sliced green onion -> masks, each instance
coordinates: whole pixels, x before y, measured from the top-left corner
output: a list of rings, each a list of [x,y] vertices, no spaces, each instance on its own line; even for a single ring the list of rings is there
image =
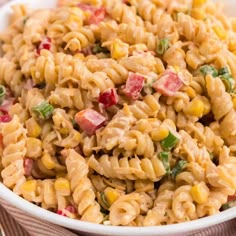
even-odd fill
[[[200,72],[205,76],[209,74],[213,76],[213,77],[217,77],[218,76],[218,72],[217,72],[216,68],[212,67],[214,66],[207,65],[202,66],[200,68]]]
[[[170,46],[169,41],[166,37],[165,39],[161,39],[157,47],[157,50],[156,50],[158,54],[163,55],[169,47]]]
[[[169,152],[160,152],[159,154],[159,158],[162,162],[166,171],[166,173],[168,176],[171,172],[169,160]]]
[[[6,89],[5,86],[1,85],[0,86],[0,104],[2,104],[5,98],[6,93]]]
[[[175,147],[178,142],[179,142],[179,138],[171,132],[169,132],[168,136],[164,139],[161,141],[161,145],[163,149],[169,151],[167,150],[171,150],[174,146]]]
[[[181,173],[184,169],[187,163],[187,161],[183,160],[178,161],[177,163],[173,168],[171,172],[171,175],[172,179],[175,179],[177,175]]]
[[[50,104],[48,102],[44,102],[39,105],[32,108],[32,109],[39,117],[41,119],[45,120],[51,118],[52,114],[54,110],[54,107]]]
[[[230,74],[230,72],[228,68],[229,67],[222,67],[224,68],[220,68],[218,72],[219,75]]]
[[[109,53],[109,50],[107,48],[100,46],[102,45],[98,43],[96,44],[95,44],[92,50],[92,51],[94,54],[101,53]]]
[[[236,200],[232,200],[234,201],[230,201],[226,203],[221,206],[221,210],[223,211],[233,207],[236,206]]]
[[[104,192],[103,191],[100,195],[102,203],[103,202],[105,208],[106,206],[107,210],[109,208],[109,204],[107,202]]]
[[[227,73],[228,74],[224,74],[220,76],[221,79],[225,86],[226,91],[230,93],[231,92],[232,92],[235,86],[235,82],[231,75]]]

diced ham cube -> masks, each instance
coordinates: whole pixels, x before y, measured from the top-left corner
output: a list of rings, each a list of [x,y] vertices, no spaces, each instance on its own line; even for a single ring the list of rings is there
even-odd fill
[[[178,74],[170,70],[166,70],[161,76],[152,86],[155,90],[166,96],[174,96],[177,91],[183,86],[183,82],[178,75]]]
[[[27,176],[31,176],[31,174],[33,167],[34,161],[32,159],[28,158],[27,157],[24,161],[24,165],[25,175]]]
[[[113,89],[109,89],[101,94],[100,95],[98,99],[98,102],[102,104],[105,109],[117,104],[118,102],[118,96],[115,88],[111,88]]]
[[[15,100],[15,98],[13,97],[9,97],[7,98],[3,101],[3,102],[0,107],[0,110],[3,114],[4,112],[4,115],[8,114],[8,112],[13,104],[14,104]]]
[[[106,11],[104,7],[99,7],[101,8],[96,9],[90,17],[89,22],[91,24],[98,24],[102,21],[103,21],[106,15]]]
[[[76,6],[79,7],[81,10],[86,11],[94,12],[96,8],[92,6],[87,4],[80,3]]]
[[[40,53],[42,49],[49,50],[51,49],[52,42],[51,38],[47,37],[45,37],[41,42],[39,46],[38,47],[37,51],[37,55],[40,55]]]
[[[90,108],[88,108],[79,112],[75,115],[75,119],[76,123],[80,126],[81,129],[89,135],[91,135],[95,134],[96,130],[103,126],[106,121],[106,117],[105,117],[96,111]]]
[[[127,80],[126,83],[124,91],[125,95],[135,100],[138,99],[139,96],[142,89],[143,89],[144,85],[145,78],[142,76],[138,74],[131,72],[130,72]]]

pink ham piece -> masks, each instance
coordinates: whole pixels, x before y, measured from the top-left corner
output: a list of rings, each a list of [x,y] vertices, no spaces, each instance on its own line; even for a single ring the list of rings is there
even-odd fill
[[[89,22],[91,24],[98,24],[102,21],[103,21],[106,15],[106,11],[104,7],[99,7],[101,8],[96,9],[90,17]]]
[[[168,69],[168,70],[165,71],[155,83],[154,82],[152,86],[158,93],[159,91],[162,95],[169,96],[174,96],[177,91],[183,86],[183,82],[177,73],[173,72],[173,71]]]
[[[5,114],[3,115],[8,114],[8,112],[13,104],[14,104],[15,100],[15,98],[13,97],[10,97],[6,98],[0,106],[0,112],[4,113]]]
[[[82,10],[85,11],[94,12],[96,8],[92,6],[87,4],[80,3],[76,6],[78,7]]]
[[[101,94],[100,95],[98,99],[98,102],[102,104],[105,109],[117,104],[118,102],[118,96],[115,88],[112,88],[107,90]]]
[[[105,117],[96,111],[90,108],[88,108],[86,109],[81,111],[77,113],[76,112],[75,119],[76,123],[80,126],[81,129],[89,135],[91,135],[95,134],[96,130],[103,126],[106,121],[106,117]]]
[[[123,91],[127,97],[129,97],[135,100],[139,98],[140,93],[144,86],[144,84],[145,78],[142,76],[138,74],[131,72],[129,72],[129,74],[128,78],[126,82],[125,89]]]
[[[52,42],[51,38],[47,37],[45,37],[41,42],[39,46],[38,47],[37,51],[37,55],[40,55],[40,53],[42,49],[49,50],[51,49]]]
[[[33,170],[33,165],[34,161],[32,159],[28,158],[24,159],[24,167],[25,175],[27,176],[31,176],[32,168]]]

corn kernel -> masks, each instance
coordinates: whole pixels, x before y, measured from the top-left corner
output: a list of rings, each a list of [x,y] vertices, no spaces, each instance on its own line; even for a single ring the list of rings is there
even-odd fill
[[[208,1],[206,0],[193,0],[192,6],[195,7],[199,7],[206,3]]]
[[[131,112],[127,103],[124,103],[123,108],[123,110],[126,115],[127,116],[131,116],[132,114],[132,112]]]
[[[186,115],[196,116],[197,117],[201,117],[204,113],[204,104],[201,100],[197,98],[198,99],[193,99],[187,106],[184,110],[183,110]]]
[[[55,168],[56,166],[56,164],[52,157],[52,156],[47,153],[44,153],[44,154],[41,159],[42,162],[45,167],[50,170]]]
[[[193,8],[191,11],[191,16],[195,19],[200,20],[204,20],[206,17],[205,12],[201,9],[197,8]]]
[[[54,184],[56,192],[63,196],[69,196],[71,192],[70,189],[70,185],[69,181],[65,178],[60,178],[56,179],[56,180]]]
[[[236,51],[236,38],[232,39],[230,39],[228,45],[229,50],[232,51]]]
[[[159,126],[161,127],[156,128],[151,131],[151,136],[152,140],[156,141],[160,141],[166,138],[169,134],[169,130],[165,127]]]
[[[33,117],[29,119],[26,122],[26,128],[28,132],[29,133],[27,133],[29,137],[31,137],[36,138],[40,136],[41,132],[41,128],[35,119]]]
[[[196,97],[196,93],[194,89],[191,87],[186,87],[186,89],[184,89],[184,90],[191,99],[195,98]]]
[[[204,182],[200,183],[199,183],[195,185],[191,188],[190,193],[194,201],[198,203],[198,204],[202,204],[206,202],[208,198],[210,192],[208,187],[207,186]]]
[[[128,46],[127,48],[126,44],[121,45],[123,44],[122,43],[116,42],[112,44],[111,47],[111,56],[112,58],[117,60],[128,56]]]
[[[29,180],[27,181],[21,185],[21,187],[22,191],[27,192],[34,192],[36,189],[37,185],[37,181],[35,180]]]
[[[108,206],[111,206],[121,195],[120,191],[117,190],[113,188],[109,187],[107,187],[104,191],[105,204]]]
[[[226,34],[225,30],[221,27],[219,26],[213,26],[213,29],[216,34],[221,40],[225,40],[227,35]]]
[[[144,119],[142,119],[138,121],[137,124],[137,130],[139,130],[141,132],[150,132],[152,128],[151,125],[151,123]]]
[[[235,96],[232,100],[234,107],[235,111],[236,109],[236,98]]]
[[[69,129],[66,127],[62,128],[61,127],[59,131],[60,133],[60,134],[64,135],[68,135],[69,133]]]
[[[40,139],[34,138],[27,138],[26,140],[26,144],[27,154],[26,152],[27,157],[31,158],[36,159],[40,157],[41,157],[42,153],[42,143]]]

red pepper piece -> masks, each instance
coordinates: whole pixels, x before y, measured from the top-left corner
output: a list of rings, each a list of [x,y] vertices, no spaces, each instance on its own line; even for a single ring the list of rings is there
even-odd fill
[[[145,78],[142,76],[138,74],[131,72],[130,71],[125,87],[124,92],[126,95],[127,96],[135,100],[138,99],[139,96],[142,89],[143,89]]]
[[[98,102],[102,104],[105,109],[117,104],[118,102],[118,96],[115,88],[110,88],[112,89],[109,89],[101,94],[100,95],[98,99]]]
[[[178,74],[170,70],[166,70],[161,76],[152,86],[155,90],[166,96],[174,96],[177,91],[183,86],[183,82],[178,75]]]

